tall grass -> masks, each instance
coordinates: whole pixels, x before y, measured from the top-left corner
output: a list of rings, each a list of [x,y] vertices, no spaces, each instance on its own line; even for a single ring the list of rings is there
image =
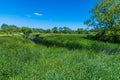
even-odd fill
[[[31,41],[16,37],[0,37],[0,80],[119,80],[120,78],[120,56],[119,54],[115,54],[109,55],[104,54],[104,51],[100,51],[96,54],[97,53],[93,50],[82,49],[80,50],[71,50],[71,51],[65,48],[57,47],[47,47],[42,45],[38,45],[32,42]],[[117,45],[111,44],[115,46]]]
[[[85,36],[77,35],[46,35],[48,36],[44,36],[44,40],[39,42],[42,44],[48,46],[65,47],[69,49],[77,49],[81,50],[82,49],[87,50],[91,50],[97,52],[103,52],[107,54],[117,54],[115,53],[119,54],[120,52],[120,45],[118,44],[107,43],[98,41],[85,39],[83,37]]]

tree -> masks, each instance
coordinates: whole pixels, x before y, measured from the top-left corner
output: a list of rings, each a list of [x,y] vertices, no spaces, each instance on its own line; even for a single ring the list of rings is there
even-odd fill
[[[9,32],[12,33],[10,34],[19,32],[19,30],[17,26],[13,25],[9,25]]]
[[[1,30],[6,33],[9,33],[9,26],[6,24],[2,24],[1,26]]]
[[[51,30],[49,29],[47,29],[43,32],[47,33],[51,33]]]
[[[90,19],[86,21],[85,20],[85,24],[87,24],[89,26],[94,26],[95,30],[96,29],[101,31],[96,35],[97,37],[97,39],[104,39],[105,41],[108,40],[106,41],[111,40],[113,42],[118,42],[119,38],[120,40],[120,36],[118,36],[118,34],[120,31],[120,27],[119,29],[120,25],[120,0],[99,0],[96,4],[95,6],[91,11],[92,14],[90,15],[92,15]]]
[[[41,30],[38,28],[32,28],[32,32],[35,33],[41,33]]]
[[[32,32],[31,28],[26,27],[22,27],[21,31],[22,31],[24,35],[29,35],[31,32],[32,34]]]
[[[92,15],[89,21],[88,19],[85,23],[86,24],[90,26],[93,26],[98,29],[103,29],[116,27],[119,23],[120,26],[120,11],[119,13],[120,9],[120,1],[118,0],[100,0],[96,3],[95,7],[91,10]]]
[[[40,33],[44,33],[45,30],[41,28],[39,28]]]
[[[78,35],[79,34],[85,33],[84,32],[83,28],[78,28],[77,31]]]
[[[53,33],[58,33],[58,28],[57,27],[53,27],[52,30]]]
[[[59,27],[59,33],[62,33],[63,32],[63,28],[61,27]]]
[[[67,27],[63,27],[63,33],[71,33],[73,31],[71,29]]]

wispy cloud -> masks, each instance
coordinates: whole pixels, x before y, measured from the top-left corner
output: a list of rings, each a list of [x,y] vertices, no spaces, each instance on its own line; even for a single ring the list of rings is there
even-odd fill
[[[43,14],[39,13],[34,13],[34,15],[39,16],[43,16]]]

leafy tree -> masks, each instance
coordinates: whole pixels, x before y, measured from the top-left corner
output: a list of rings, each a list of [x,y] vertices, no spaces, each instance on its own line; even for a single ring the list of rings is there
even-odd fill
[[[9,25],[9,32],[12,33],[10,34],[19,32],[19,30],[17,26],[13,25]]]
[[[34,33],[41,33],[41,29],[37,28],[33,28],[32,31]]]
[[[46,33],[51,33],[51,30],[50,29],[46,29],[45,32]]]
[[[40,33],[44,33],[45,30],[41,28],[39,28]]]
[[[6,24],[2,24],[1,26],[1,30],[7,33],[9,33],[9,26]]]
[[[77,31],[78,34],[80,34],[84,32],[83,28],[78,28]]]
[[[21,31],[25,34],[23,35],[29,35],[31,32],[32,34],[32,32],[31,28],[26,27],[22,27]]]
[[[72,30],[71,29],[67,27],[63,27],[63,33],[71,33]]]
[[[89,25],[90,26],[94,26],[95,28],[102,29],[110,28],[115,27],[118,25],[120,25],[120,1],[118,0],[99,0],[96,4],[95,6],[91,11],[92,14],[91,19],[86,21],[85,24]]]
[[[58,28],[57,27],[53,27],[52,30],[53,33],[58,33]]]
[[[111,40],[113,42],[117,42],[120,37],[119,38],[118,34],[120,31],[119,26],[120,28],[120,0],[98,0],[95,6],[91,11],[92,14],[90,15],[92,15],[90,19],[86,21],[85,20],[85,24],[87,24],[89,26],[94,26],[95,30],[96,29],[101,31],[96,35],[97,37],[97,39],[101,39],[103,40],[104,38],[105,42],[107,40]]]
[[[10,34],[17,33],[19,32],[19,28],[17,26],[13,25],[2,24],[1,29],[3,31]]]
[[[62,33],[63,32],[63,28],[61,27],[59,27],[59,33]]]

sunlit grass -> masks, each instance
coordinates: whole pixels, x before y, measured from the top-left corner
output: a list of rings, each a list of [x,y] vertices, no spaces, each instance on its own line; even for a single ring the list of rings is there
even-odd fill
[[[119,80],[120,78],[120,56],[119,54],[115,54],[109,55],[104,53],[104,51],[98,51],[98,53],[93,49],[89,50],[85,49],[77,50],[69,50],[66,48],[51,46],[53,47],[47,47],[42,45],[38,45],[34,43],[31,41],[27,40],[17,37],[0,37],[0,79],[3,80],[47,80]],[[114,48],[115,44],[110,44],[113,45],[111,48]],[[87,45],[88,43],[83,42],[83,44]]]

